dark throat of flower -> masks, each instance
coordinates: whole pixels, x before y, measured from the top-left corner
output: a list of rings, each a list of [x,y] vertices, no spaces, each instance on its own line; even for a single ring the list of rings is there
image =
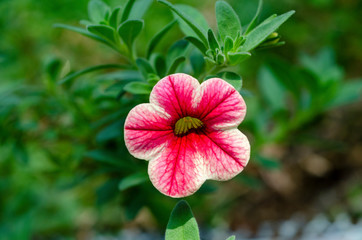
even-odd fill
[[[196,118],[191,117],[187,116],[187,117],[182,118],[177,121],[174,128],[174,132],[176,136],[181,136],[186,134],[193,130],[201,129],[204,125],[202,121]]]

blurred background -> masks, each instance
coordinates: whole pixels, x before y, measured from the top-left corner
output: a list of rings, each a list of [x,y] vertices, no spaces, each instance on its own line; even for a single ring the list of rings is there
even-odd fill
[[[108,48],[77,33],[53,27],[56,22],[79,26],[79,20],[87,18],[87,0],[0,0],[0,239],[161,239],[170,213],[177,200],[166,197],[153,188],[147,177],[147,163],[131,157],[124,146],[122,128],[125,116],[134,103],[148,101],[145,96],[138,97],[131,105],[116,99],[115,94],[106,89],[116,77],[108,72],[86,75],[65,86],[56,84],[59,78],[69,71],[106,63],[122,63],[122,59]],[[253,57],[234,68],[243,78],[243,95],[248,107],[247,117],[240,128],[250,138],[252,149],[251,160],[245,171],[231,181],[221,183],[209,181],[194,195],[187,198],[200,225],[202,239],[224,239],[233,232],[240,239],[362,239],[362,107],[361,103],[362,33],[362,2],[357,0],[265,0],[260,20],[274,13],[281,14],[293,9],[297,12],[277,31],[286,43],[283,47],[253,51]],[[150,6],[144,16],[145,27],[137,43],[138,55],[144,56],[149,39],[174,18],[171,12],[159,3],[150,1]],[[228,0],[240,17],[242,25],[246,25],[253,17],[257,7],[256,0]],[[190,5],[202,12],[211,27],[216,28],[214,1],[175,0],[170,2]],[[174,42],[185,37],[177,26],[170,31],[157,48],[159,52],[165,53]],[[124,6],[125,0],[107,0],[110,6]]]

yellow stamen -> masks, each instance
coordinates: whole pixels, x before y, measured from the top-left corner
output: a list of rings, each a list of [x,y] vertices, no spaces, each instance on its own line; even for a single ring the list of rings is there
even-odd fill
[[[176,136],[177,135],[183,135],[187,133],[192,129],[196,129],[200,128],[204,126],[202,122],[199,119],[191,117],[185,117],[180,119],[176,122],[174,130]]]

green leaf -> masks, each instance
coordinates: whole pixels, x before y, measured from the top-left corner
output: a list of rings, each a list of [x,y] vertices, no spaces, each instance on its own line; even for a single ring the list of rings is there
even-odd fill
[[[118,29],[118,32],[120,36],[126,44],[130,50],[131,51],[133,44],[134,41],[141,31],[143,27],[143,20],[127,20],[120,25]]]
[[[256,47],[265,40],[268,36],[274,32],[289,18],[296,12],[294,11],[290,11],[286,13],[276,17],[272,19],[269,18],[262,23],[251,31],[246,37],[246,41],[245,42],[241,49],[241,51],[249,51],[255,48]]]
[[[259,87],[261,91],[263,97],[266,103],[267,103],[274,109],[284,109],[286,108],[286,104],[285,99],[286,92],[284,87],[280,81],[273,73],[270,69],[264,66],[265,67],[262,67],[257,78]]]
[[[153,51],[157,45],[165,35],[172,27],[172,26],[178,21],[174,20],[167,25],[151,39],[150,43],[148,47],[147,53],[147,57],[148,59],[151,55]]]
[[[113,68],[117,68],[126,69],[131,67],[127,65],[115,64],[105,64],[103,65],[98,65],[86,68],[82,70],[75,72],[72,73],[66,76],[57,83],[59,84],[63,84],[76,78],[87,73],[93,72],[94,71],[106,69]]]
[[[193,215],[190,207],[186,201],[181,200],[176,205],[172,212],[167,226],[165,240],[198,240],[200,239],[198,226],[196,221]]]
[[[240,36],[234,41],[233,46],[233,50],[234,52],[236,48],[236,51],[243,43],[244,45],[245,40],[246,40],[244,36]]]
[[[130,107],[122,107],[121,110],[114,112],[105,116],[102,116],[102,118],[90,124],[91,128],[97,128],[112,121],[114,121],[120,118],[121,117],[126,117],[130,109]]]
[[[235,240],[235,236],[234,235],[229,237],[225,240]]]
[[[151,62],[152,62],[155,69],[156,69],[157,73],[158,76],[162,77],[166,75],[166,61],[164,57],[160,54],[153,54],[151,57]]]
[[[126,177],[122,179],[119,183],[118,187],[120,191],[123,191],[127,189],[141,184],[147,181],[149,178],[147,174],[142,172],[138,172],[138,173],[133,174]]]
[[[217,1],[215,6],[217,23],[218,28],[222,41],[228,36],[230,36],[234,41],[237,37],[242,31],[239,17],[238,16],[235,12],[234,10],[227,2],[223,1]]]
[[[160,77],[156,74],[149,74],[147,78],[147,81],[152,87],[157,84],[160,79]]]
[[[85,19],[81,20],[80,19],[79,23],[86,26],[89,25],[93,25],[94,23],[88,20],[83,20]]]
[[[248,52],[238,52],[236,53],[228,53],[228,55],[227,55],[230,65],[236,65],[249,58],[252,55]]]
[[[175,59],[181,57],[179,56],[184,56],[188,48],[189,42],[185,40],[180,40],[178,41],[172,45],[168,51],[166,59],[166,62],[169,63],[173,62]]]
[[[199,51],[195,51],[191,54],[190,58],[190,62],[193,70],[193,75],[196,79],[197,78],[204,72],[205,68],[205,61],[203,55],[198,52]]]
[[[119,22],[119,14],[121,10],[121,9],[122,8],[118,7],[113,10],[109,20],[109,25],[115,29],[117,29]]]
[[[122,119],[120,120],[115,122],[104,128],[97,134],[96,139],[97,142],[102,142],[109,141],[109,140],[122,137],[123,134],[124,122],[126,120]]]
[[[97,77],[97,81],[138,81],[142,81],[142,76],[139,71],[135,70],[120,70],[122,71],[117,71],[100,75]]]
[[[191,43],[197,48],[205,55],[207,50],[207,48],[204,44],[203,42],[202,42],[198,39],[194,37],[190,36],[186,37],[185,36],[185,40],[189,41]]]
[[[113,152],[108,151],[104,150],[97,149],[88,152],[84,154],[84,157],[90,158],[96,161],[103,163],[112,165],[117,167],[126,172],[134,169],[134,167],[133,165],[128,163],[129,162],[122,161],[119,154],[116,154]]]
[[[246,35],[256,26],[258,17],[259,17],[261,10],[262,10],[263,0],[259,0],[259,1],[256,13],[253,18],[251,22],[249,24],[246,31],[245,30],[245,35]]]
[[[300,61],[303,66],[316,77],[320,86],[322,86],[331,82],[338,82],[342,81],[344,75],[343,70],[336,62],[336,58],[335,54],[333,50],[329,48],[322,48],[317,54],[313,56],[309,56],[303,53],[300,57]]]
[[[124,9],[122,14],[121,23],[122,23],[128,19],[132,8],[135,2],[135,0],[128,0],[128,1]]]
[[[88,14],[89,18],[93,23],[97,23],[97,24],[104,20],[105,20],[107,14],[109,14],[109,10],[110,10],[109,6],[102,1],[100,0],[91,0],[88,5]]]
[[[176,4],[175,7],[182,12],[190,19],[192,19],[193,23],[200,28],[200,29],[204,35],[206,35],[209,28],[208,24],[206,20],[202,14],[196,9],[195,8],[188,5],[182,4]],[[174,14],[175,18],[178,20],[181,31],[187,36],[191,36],[198,37],[197,35],[188,24],[183,21],[178,15]]]
[[[195,24],[191,17],[190,17],[181,11],[169,2],[165,0],[159,0],[157,1],[167,6],[183,20],[184,20],[187,24],[195,33],[203,43],[205,46],[209,43],[208,42],[201,28]]]
[[[62,63],[60,59],[55,58],[53,59],[52,59],[46,64],[45,69],[46,72],[52,81],[56,81],[56,80],[59,76],[62,67]]]
[[[220,73],[216,75],[230,84],[239,92],[241,90],[242,86],[242,80],[241,76],[233,72],[229,72],[225,71]]]
[[[341,106],[355,102],[359,101],[361,99],[362,95],[362,79],[358,79],[360,80],[356,80],[348,82],[344,82],[336,94],[335,98],[332,99],[327,105],[328,108],[331,108]]]
[[[156,74],[156,72],[155,71],[151,65],[146,59],[142,58],[138,58],[136,61],[136,64],[139,69],[141,72],[145,80],[147,80],[149,74]]]
[[[175,73],[177,69],[177,68],[187,59],[183,56],[180,57],[175,59],[174,61],[169,68],[167,74],[168,75]]]
[[[212,59],[213,58],[208,57],[204,57],[204,59],[206,63],[206,64],[213,65],[217,63]]]
[[[220,49],[219,45],[213,32],[210,28],[208,31],[208,40],[210,49],[214,50],[215,51],[217,50],[215,49]]]
[[[232,50],[234,46],[234,43],[231,37],[228,36],[226,37],[224,43],[225,41],[224,47],[224,51],[227,56],[228,52]]]
[[[130,82],[132,83],[128,83],[124,88],[124,90],[130,93],[138,95],[147,95],[151,93],[153,87],[150,84],[142,82]]]
[[[73,31],[79,33],[92,39],[96,40],[109,46],[116,50],[118,50],[114,48],[114,46],[110,45],[110,43],[104,39],[92,33],[91,33],[85,29],[73,26],[62,24],[54,24],[53,27],[57,28],[61,28]]]
[[[109,26],[103,25],[89,25],[88,27],[87,25],[87,30],[92,33],[97,35],[109,41],[110,43],[114,43],[115,40],[114,35],[115,33],[113,28]]]
[[[153,1],[154,0],[137,0],[134,4],[129,15],[129,19],[139,19],[143,18],[144,15],[149,8]]]
[[[225,56],[221,51],[217,51],[216,59],[216,63],[220,65],[224,64],[225,60],[226,62],[226,58]]]
[[[256,50],[263,50],[277,47],[285,45],[285,42],[283,41],[281,42],[279,42],[271,44],[267,44],[265,45],[263,44],[257,47]]]

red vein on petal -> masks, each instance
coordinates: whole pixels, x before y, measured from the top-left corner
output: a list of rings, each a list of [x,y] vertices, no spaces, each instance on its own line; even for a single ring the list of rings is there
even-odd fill
[[[171,74],[168,78],[171,84],[173,90],[175,94],[175,97],[178,103],[179,108],[181,112],[181,115],[184,116],[185,116],[183,112],[182,107],[178,98],[178,95],[174,86],[174,84],[171,77]]]
[[[139,131],[173,131],[173,129],[139,129],[129,128],[125,128],[126,130]]]
[[[172,176],[170,184],[170,189],[169,187],[168,193],[170,196],[171,192],[171,191],[175,177],[175,174],[179,159],[179,155],[182,144],[183,137],[180,137],[182,138],[178,138],[180,139],[180,143],[177,153],[176,157],[174,161],[174,164],[172,172]]]
[[[174,104],[172,100],[170,101],[172,106],[179,118],[182,118],[182,115],[180,115]],[[168,91],[166,94],[169,99],[172,99],[172,96],[168,94]],[[167,109],[163,109],[166,111],[167,111]],[[177,100],[178,102],[178,99]]]
[[[211,143],[212,142],[224,152],[229,156],[242,167],[245,168],[245,166],[238,160],[234,157],[228,152],[214,141],[211,137],[206,134],[208,133],[206,133],[202,130],[201,130],[208,139],[210,139]]]
[[[229,172],[228,170],[224,165],[223,161],[218,158],[216,153],[213,148],[210,148],[214,155],[217,160],[219,160],[219,161],[223,167],[227,172]],[[201,141],[203,141],[204,143],[208,143],[199,135],[198,135]],[[207,137],[210,139],[208,136],[206,136],[206,134],[204,135]],[[222,150],[224,149],[219,148]]]
[[[201,119],[199,120],[203,120],[211,113],[221,104],[235,92],[235,91],[236,90],[232,91],[217,104],[212,108],[208,111],[206,110],[201,114],[199,118]],[[206,114],[204,117],[203,115],[206,113]]]

